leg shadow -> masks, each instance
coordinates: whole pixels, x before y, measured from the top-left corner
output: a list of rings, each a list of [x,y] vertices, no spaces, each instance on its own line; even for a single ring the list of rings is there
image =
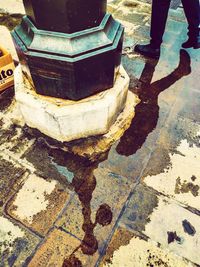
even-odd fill
[[[139,90],[138,91],[138,95],[141,101],[136,107],[135,112],[135,116],[129,128],[121,138],[119,143],[116,148],[117,153],[121,155],[128,156],[135,154],[137,150],[141,148],[149,134],[155,129],[158,121],[159,116],[159,112],[158,97],[160,93],[168,88],[183,77],[191,73],[191,68],[190,66],[191,62],[189,54],[184,50],[180,50],[180,59],[178,67],[169,75],[155,82],[151,83],[151,82],[158,60],[147,59],[146,63],[140,78],[138,81]],[[135,88],[129,88],[132,90]]]

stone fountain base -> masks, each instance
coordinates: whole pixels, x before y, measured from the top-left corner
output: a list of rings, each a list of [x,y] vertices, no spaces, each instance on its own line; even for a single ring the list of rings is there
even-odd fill
[[[113,143],[121,137],[130,124],[134,116],[134,108],[139,102],[138,97],[128,90],[129,82],[129,77],[121,65],[114,87],[98,94],[79,101],[66,100],[38,95],[33,88],[31,84],[23,74],[20,65],[15,69],[15,88],[16,100],[21,114],[25,124],[31,128],[39,130],[44,136],[47,136],[46,141],[49,138],[56,141],[56,145],[65,150],[81,156],[85,156],[89,158],[94,159],[97,154],[107,151]],[[52,144],[55,142],[49,142]]]

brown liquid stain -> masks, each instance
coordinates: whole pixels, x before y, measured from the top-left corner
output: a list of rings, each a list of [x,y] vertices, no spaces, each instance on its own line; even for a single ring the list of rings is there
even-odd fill
[[[67,166],[67,169],[75,175],[72,181],[72,186],[78,197],[82,207],[83,222],[82,227],[84,234],[83,240],[81,242],[80,246],[77,247],[70,256],[66,257],[63,263],[63,267],[78,266],[82,266],[81,261],[74,254],[79,250],[81,250],[83,254],[90,255],[95,254],[98,249],[98,241],[94,234],[94,230],[97,225],[98,224],[104,227],[108,225],[112,222],[112,212],[110,206],[105,203],[99,206],[95,216],[95,221],[93,222],[91,218],[92,214],[91,206],[92,196],[97,184],[96,178],[94,174],[95,169],[98,168],[99,162],[91,162],[87,159],[67,153],[62,152],[57,149],[49,149],[49,155],[58,165],[63,166]]]

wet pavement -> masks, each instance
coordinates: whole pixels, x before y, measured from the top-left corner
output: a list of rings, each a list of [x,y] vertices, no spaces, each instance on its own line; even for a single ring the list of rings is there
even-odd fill
[[[136,107],[135,115],[129,128],[120,139],[109,150],[92,160],[62,151],[53,144],[49,147],[42,136],[35,138],[27,128],[18,124],[12,87],[0,95],[0,206],[0,266],[59,266],[72,267],[76,266],[127,267],[160,266],[171,267],[200,266],[200,190],[200,172],[199,168],[200,154],[200,114],[199,110],[200,96],[200,50],[181,50],[181,43],[186,39],[187,28],[182,9],[171,10],[160,58],[156,60],[145,58],[133,52],[131,46],[138,42],[147,42],[149,34],[150,8],[148,4],[130,0],[116,1],[109,1],[109,11],[125,25],[125,38],[122,61],[131,79],[129,89],[138,95],[141,101]],[[11,29],[14,25],[13,18],[20,18],[23,9],[19,8],[20,2],[15,3],[18,7],[16,15],[9,6],[2,6],[0,17],[1,24]],[[8,39],[7,46],[16,58],[11,43]],[[0,30],[2,36],[6,36],[6,28],[2,26]]]

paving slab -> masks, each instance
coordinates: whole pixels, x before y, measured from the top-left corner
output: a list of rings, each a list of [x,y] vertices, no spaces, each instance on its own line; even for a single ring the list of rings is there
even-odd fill
[[[40,241],[39,237],[36,236],[32,234],[23,228],[20,227],[5,217],[4,216],[0,216],[0,240],[1,238],[0,247],[0,266],[27,266],[25,265],[24,265],[29,256],[33,253],[36,247]]]
[[[192,90],[192,84],[187,82],[185,87],[179,95],[174,112],[176,112],[179,116],[187,118],[195,121],[199,123],[200,123],[199,104],[200,97],[200,93],[198,83],[199,85],[198,79],[198,75],[197,78],[194,78],[193,82],[194,86],[194,90]]]
[[[71,163],[67,163],[73,161],[73,157],[70,153],[66,153],[61,150],[57,149],[52,149],[39,140],[37,140],[22,156],[23,160],[24,159],[32,165],[38,175],[43,177],[47,179],[50,178],[54,179],[58,181],[63,185],[69,189],[72,188],[70,184],[71,182],[71,176],[73,179],[73,173],[69,171],[68,170],[67,165]],[[58,167],[61,166],[63,167]]]
[[[199,237],[199,223],[200,217],[186,208],[184,205],[180,205],[180,203],[173,201],[168,198],[158,194],[155,190],[140,185],[136,187],[124,213],[121,218],[120,222],[120,226],[130,230],[142,237],[147,238],[160,244],[160,248],[167,249],[173,253],[194,263],[199,264],[200,260],[198,251]]]
[[[157,207],[158,203],[158,197],[154,190],[152,190],[149,188],[140,184],[133,190],[133,191],[132,195],[121,218],[120,217],[119,225],[139,234],[143,237],[143,232],[145,229],[145,225],[149,222],[149,218],[155,208]]]
[[[0,138],[1,136],[0,145],[0,151],[6,151],[11,155],[18,160],[34,143],[35,139],[34,138],[30,138],[23,130],[23,128],[18,125],[12,123],[12,121],[6,120],[4,115],[4,118],[2,118],[2,126],[0,132]]]
[[[166,248],[176,254],[193,262],[193,263],[200,264],[199,246],[200,242],[200,217],[197,215],[192,213],[186,209],[176,204],[178,203],[171,202],[166,198],[159,197],[159,202],[157,207],[154,211],[149,218],[149,223],[146,224],[144,233],[151,239],[161,244],[162,248]]]
[[[200,183],[199,179],[200,175],[199,170],[200,150],[199,146],[200,134],[200,126],[192,121],[172,114],[167,123],[166,122],[167,127],[161,131],[158,141],[157,140],[158,145],[157,149],[153,152],[146,168],[143,174],[143,182],[147,185],[162,193],[195,209],[200,210],[199,201],[199,189]]]
[[[82,240],[90,246],[94,246],[94,252],[98,249],[99,253],[101,253],[105,245],[107,240],[112,233],[113,229],[122,209],[125,204],[133,185],[124,177],[113,173],[109,170],[102,168],[95,169],[88,168],[76,174],[73,183],[76,193],[66,208],[66,210],[57,222],[56,225],[75,236],[80,240]],[[97,246],[96,250],[95,250],[95,246]]]
[[[7,213],[12,217],[33,230],[43,236],[48,232],[70,198],[70,194],[65,191],[64,188],[59,185],[59,183],[54,180],[50,180],[48,181],[34,175],[30,175],[25,182],[22,187],[12,198],[7,205]]]
[[[124,228],[119,227],[114,234],[112,239],[106,251],[106,255],[100,263],[99,266],[102,267],[126,267],[133,266],[137,267],[150,266],[159,266],[172,267],[176,266],[183,267],[191,267],[195,265],[168,251],[169,250],[164,250],[158,247],[158,244],[141,238],[135,235],[131,232]]]
[[[1,154],[0,159],[0,212],[4,205],[12,195],[19,187],[25,177],[25,169],[18,164],[3,158]]]
[[[42,267],[46,267],[55,266],[59,267],[64,266],[62,267],[84,266],[94,266],[97,259],[97,252],[94,256],[89,255],[85,255],[80,251],[88,248],[86,246],[82,245],[80,240],[79,240],[65,232],[58,229],[54,229],[49,235],[44,242],[40,247],[28,265],[30,267],[36,267],[34,266]]]
[[[100,165],[110,169],[119,174],[127,177],[131,177],[134,181],[137,179],[148,160],[152,149],[155,149],[155,145],[159,135],[160,131],[164,126],[173,106],[176,102],[178,96],[183,86],[185,76],[187,76],[190,72],[190,60],[189,56],[186,52],[182,52],[177,54],[177,61],[162,61],[148,59],[134,58],[130,58],[129,54],[123,56],[123,63],[129,73],[133,73],[135,74],[129,77],[131,78],[129,90],[133,90],[134,93],[137,94],[141,101],[136,107],[136,114],[129,128],[121,138],[119,142],[110,149],[107,160],[101,163]]]

